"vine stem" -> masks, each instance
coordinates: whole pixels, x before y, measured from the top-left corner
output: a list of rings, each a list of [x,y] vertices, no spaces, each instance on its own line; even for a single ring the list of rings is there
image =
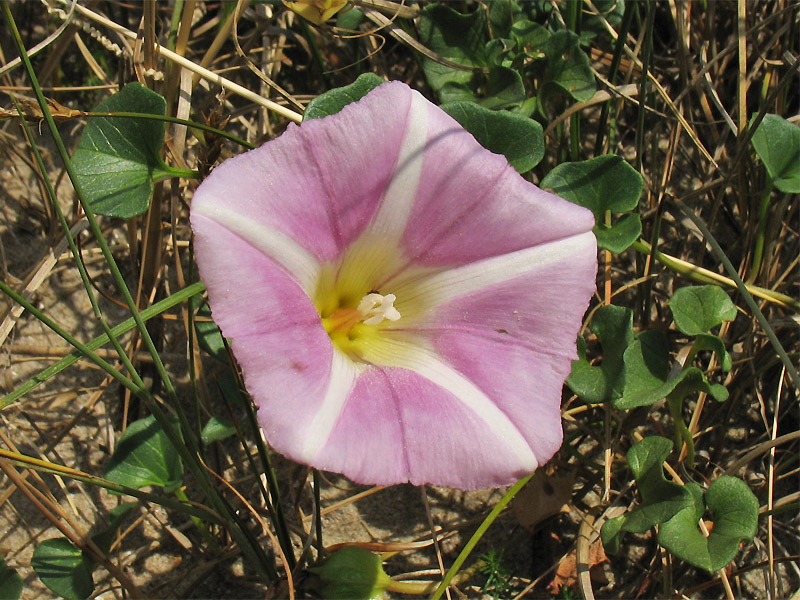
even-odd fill
[[[532,478],[533,472],[531,474],[520,480],[510,488],[478,528],[462,550],[431,597],[431,600],[439,600],[474,548],[497,517],[516,495],[528,482]]]
[[[800,375],[778,339],[769,323],[753,298],[754,294],[751,290],[751,286],[747,286],[739,276],[737,271],[703,221],[682,202],[675,200],[676,205],[682,213],[690,219],[701,231],[705,239],[711,246],[714,254],[723,265],[738,289],[746,303],[751,310],[767,336],[776,353],[780,358],[796,388],[800,388]],[[800,306],[795,300],[795,307]]]
[[[670,269],[700,283],[723,285],[730,288],[738,288],[739,286],[735,280],[698,266],[691,263],[656,250],[654,258]],[[788,309],[800,312],[800,301],[782,293],[757,286],[742,283],[743,287],[752,295],[769,301]],[[635,250],[644,254],[650,255],[652,251],[651,245],[643,240],[637,240],[630,246]]]

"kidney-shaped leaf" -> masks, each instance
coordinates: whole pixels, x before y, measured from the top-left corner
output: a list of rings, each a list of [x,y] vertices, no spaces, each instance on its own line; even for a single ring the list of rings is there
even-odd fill
[[[622,397],[613,399],[614,408],[626,410],[651,404],[670,395],[675,398],[681,399],[693,392],[702,391],[710,394],[718,401],[726,401],[729,394],[724,386],[709,381],[701,370],[696,367],[686,367],[670,378],[669,350],[666,338],[662,332],[655,330],[649,330],[641,333],[627,348],[624,353],[624,387]]]
[[[644,439],[629,450],[627,454],[628,462],[636,480],[642,499],[640,507],[606,522],[601,531],[604,547],[614,554],[619,550],[622,532],[641,533],[672,518],[685,508],[693,506],[693,499],[690,491],[684,486],[665,480],[662,464],[670,453],[672,448],[672,441],[653,435]]]
[[[556,84],[575,99],[582,102],[588,100],[593,96],[596,89],[595,80],[588,57],[580,47],[579,37],[573,32],[566,30],[556,32],[545,41],[541,48],[547,58],[547,77],[549,81]]]
[[[630,246],[638,237],[641,232],[641,224],[638,214],[628,215],[609,227],[604,224],[606,210],[616,214],[630,212],[636,208],[643,188],[643,180],[640,174],[621,158],[614,155],[604,155],[583,162],[563,163],[555,167],[541,182],[541,187],[551,189],[563,198],[590,209],[594,213],[596,224],[594,230],[598,240],[598,246],[616,252],[620,252]]]
[[[800,127],[774,114],[766,114],[753,135],[752,144],[765,166],[774,186],[785,193],[800,193]]]
[[[573,362],[571,372],[567,380],[568,386],[585,401],[597,403],[621,396],[623,377],[623,355],[629,343],[633,340],[632,311],[626,308],[610,305],[598,309],[592,319],[591,329],[601,343],[603,351],[602,363],[599,367],[591,365],[585,357],[586,344],[581,336],[578,340],[578,349],[579,359]]]
[[[170,491],[181,485],[183,478],[183,465],[177,451],[154,417],[150,416],[131,423],[121,438],[106,470],[105,477],[113,482],[137,489],[147,486],[160,486]],[[173,427],[178,427],[176,422]]]
[[[465,129],[471,133],[482,146],[496,153],[504,155],[512,166],[520,173],[527,172],[540,162],[544,154],[544,139],[541,125],[532,119],[506,111],[493,111],[471,102],[453,102],[441,106],[441,108],[460,123]]]
[[[94,592],[94,583],[92,577],[93,562],[88,558],[65,537],[48,539],[42,542],[35,548],[31,561],[31,565],[42,582],[53,592],[59,596],[70,600],[74,599],[81,600],[89,597]]]
[[[363,73],[351,84],[343,87],[332,89],[321,94],[309,102],[302,119],[307,120],[324,117],[337,113],[348,104],[356,101],[384,82],[383,78],[373,73]]]
[[[442,57],[466,66],[478,66],[483,64],[486,39],[486,19],[484,10],[479,9],[469,14],[464,15],[441,3],[428,4],[421,12],[419,19],[419,31],[421,43]],[[423,58],[423,69],[428,82],[439,95],[443,103],[452,99],[449,94],[443,93],[445,86],[449,84],[457,89],[470,88],[474,82],[475,76],[472,71],[455,69],[441,64],[428,58]]]
[[[695,495],[693,505],[684,509],[662,525],[659,532],[659,543],[677,557],[693,565],[713,572],[723,568],[731,562],[738,551],[740,542],[752,540],[757,530],[759,505],[757,499],[745,482],[733,477],[723,476],[713,482],[704,495]],[[707,539],[698,528],[698,523],[707,508],[710,512],[715,525]]]
[[[88,203],[97,214],[113,217],[128,218],[142,214],[147,210],[152,192],[153,181],[172,175],[159,156],[159,151],[164,141],[165,125],[163,121],[144,118],[112,117],[91,117],[82,134],[72,160],[79,183]],[[119,92],[105,99],[96,107],[95,112],[123,112],[144,113],[162,116],[166,115],[166,102],[164,98],[139,83],[130,83]]]
[[[675,292],[669,302],[676,325],[680,331],[687,335],[693,336],[705,333],[723,322],[735,319],[737,311],[735,306],[723,289],[713,285],[693,286],[681,288]]]

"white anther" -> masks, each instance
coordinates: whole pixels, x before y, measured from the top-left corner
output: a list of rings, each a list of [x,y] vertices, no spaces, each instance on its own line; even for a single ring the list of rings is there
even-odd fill
[[[401,315],[393,305],[397,297],[393,294],[382,295],[377,293],[371,293],[363,297],[357,308],[358,312],[365,317],[363,322],[368,325],[375,325],[380,323],[385,319],[392,321],[396,321],[400,319]]]

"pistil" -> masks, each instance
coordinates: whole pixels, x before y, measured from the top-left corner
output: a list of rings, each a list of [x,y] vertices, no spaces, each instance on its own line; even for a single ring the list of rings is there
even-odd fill
[[[323,319],[326,331],[330,334],[349,334],[354,327],[360,323],[373,326],[379,324],[385,320],[396,321],[400,319],[401,315],[394,305],[396,298],[394,294],[382,295],[378,293],[370,293],[363,297],[356,308],[339,307],[331,314]]]
[[[365,325],[375,325],[380,323],[385,319],[392,321],[396,321],[401,318],[401,314],[393,305],[397,297],[393,294],[388,294],[384,296],[378,293],[370,293],[363,297],[356,310],[363,315]]]

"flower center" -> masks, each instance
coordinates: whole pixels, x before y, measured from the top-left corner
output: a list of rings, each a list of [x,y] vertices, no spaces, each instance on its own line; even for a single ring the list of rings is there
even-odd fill
[[[365,317],[363,322],[367,325],[375,325],[380,323],[385,319],[392,321],[396,321],[400,319],[401,315],[393,305],[397,297],[393,294],[388,294],[384,296],[378,293],[369,293],[360,302],[356,310]]]
[[[348,335],[352,338],[351,332],[355,326],[361,323],[365,325],[377,325],[384,320],[395,321],[400,319],[401,315],[394,305],[396,298],[394,294],[382,295],[378,293],[370,293],[363,297],[356,308],[339,307],[328,316],[322,319],[326,330],[332,337],[335,333]]]

